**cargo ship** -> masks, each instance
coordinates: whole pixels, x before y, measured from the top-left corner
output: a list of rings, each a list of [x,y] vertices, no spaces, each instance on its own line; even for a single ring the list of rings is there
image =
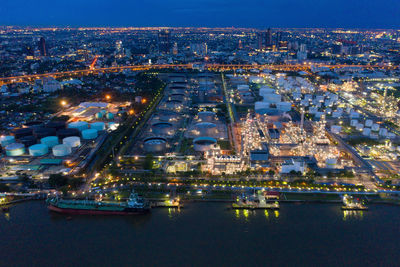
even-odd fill
[[[363,204],[362,201],[349,195],[344,195],[343,198],[343,203],[342,210],[366,210],[369,208]]]
[[[126,202],[111,202],[107,201],[87,200],[65,199],[61,198],[57,196],[49,198],[46,201],[48,205],[48,209],[55,212],[67,214],[97,215],[133,215],[144,214],[150,212],[150,206],[148,202],[143,198],[133,191],[132,191],[129,197]]]

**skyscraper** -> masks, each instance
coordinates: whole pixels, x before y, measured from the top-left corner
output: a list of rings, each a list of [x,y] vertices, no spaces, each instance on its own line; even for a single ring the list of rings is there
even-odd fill
[[[170,53],[171,47],[171,32],[168,30],[160,30],[158,34],[158,45],[159,53],[168,54]]]
[[[272,33],[270,28],[268,28],[268,29],[265,33],[265,46],[267,47],[271,47],[272,45]]]
[[[263,43],[263,32],[258,32],[257,35],[257,45],[258,49],[262,49],[264,48]]]
[[[40,52],[40,55],[43,56],[47,56],[47,50],[46,43],[44,37],[41,37],[38,42],[38,48]]]

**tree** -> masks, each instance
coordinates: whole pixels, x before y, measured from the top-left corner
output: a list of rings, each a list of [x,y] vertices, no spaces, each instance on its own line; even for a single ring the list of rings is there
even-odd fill
[[[64,186],[68,184],[68,178],[66,176],[59,174],[51,174],[49,177],[49,178],[48,182],[51,187],[58,188]]]
[[[143,166],[143,167],[145,170],[149,170],[153,169],[153,164],[154,156],[151,154],[147,154],[144,161]]]

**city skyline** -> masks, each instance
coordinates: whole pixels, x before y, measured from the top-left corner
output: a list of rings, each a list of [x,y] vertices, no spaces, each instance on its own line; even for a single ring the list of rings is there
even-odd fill
[[[185,1],[175,0],[166,2],[157,0],[150,3],[145,3],[120,0],[112,3],[106,0],[97,1],[89,0],[83,2],[75,0],[69,1],[60,1],[56,3],[46,0],[40,0],[33,3],[23,0],[9,1],[5,0],[0,8],[0,25],[61,26],[86,26],[90,27],[101,26],[119,27],[130,26],[142,27],[147,26],[196,27],[237,27],[266,28],[270,27],[279,28],[337,28],[392,29],[400,27],[400,20],[397,14],[400,9],[400,2],[391,0],[380,1],[370,0],[361,2],[338,0],[334,4],[330,1],[318,1],[308,0],[299,2],[294,0],[276,1],[259,1],[255,0],[249,1],[245,5],[240,1],[227,1],[223,0],[213,1],[208,0],[194,1]]]

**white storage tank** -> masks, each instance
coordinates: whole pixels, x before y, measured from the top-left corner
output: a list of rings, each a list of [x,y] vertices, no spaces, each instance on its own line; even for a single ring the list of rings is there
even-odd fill
[[[91,140],[97,138],[98,134],[96,129],[87,129],[82,131],[82,138],[87,140]]]
[[[328,168],[332,169],[336,167],[337,162],[337,158],[327,158],[326,161],[326,168]]]
[[[379,131],[380,126],[379,125],[379,124],[374,123],[371,128],[372,131]]]
[[[36,144],[31,146],[28,148],[30,156],[42,156],[48,153],[48,146],[44,144]]]
[[[339,134],[341,130],[342,127],[337,125],[332,125],[331,127],[331,131],[336,134]]]
[[[387,136],[388,132],[386,128],[381,128],[379,131],[379,135],[385,137]]]
[[[75,121],[77,122],[73,122],[68,124],[68,128],[75,128],[79,130],[80,131],[84,131],[82,130],[88,129],[88,123],[84,121]]]
[[[46,136],[48,137],[43,137],[45,138],[40,139],[40,143],[46,145],[50,148],[54,147],[54,146],[59,144],[58,137],[56,136]]]
[[[24,154],[25,152],[25,146],[23,144],[19,143],[11,143],[5,147],[7,157],[8,156],[20,156]]]
[[[371,133],[371,128],[364,128],[362,134],[365,136],[369,136]]]
[[[63,144],[70,146],[72,148],[79,147],[81,145],[80,138],[81,137],[75,136],[72,136],[64,138],[62,142],[63,142]]]
[[[369,119],[365,121],[365,126],[367,127],[371,127],[373,123],[373,121]]]
[[[361,131],[363,130],[364,126],[362,123],[358,123],[356,126],[356,130]]]
[[[356,127],[357,123],[358,125],[358,120],[353,119],[353,120],[350,121],[350,126],[355,127]]]
[[[91,123],[90,126],[91,129],[96,129],[97,131],[101,131],[105,130],[105,123],[103,122],[93,122],[95,123]]]
[[[10,144],[15,143],[15,137],[10,135],[8,136],[1,136],[0,139],[0,143],[2,147],[4,147]]]
[[[57,145],[52,148],[53,155],[57,157],[63,157],[68,155],[71,154],[71,147],[67,145],[61,144],[59,145]]]

